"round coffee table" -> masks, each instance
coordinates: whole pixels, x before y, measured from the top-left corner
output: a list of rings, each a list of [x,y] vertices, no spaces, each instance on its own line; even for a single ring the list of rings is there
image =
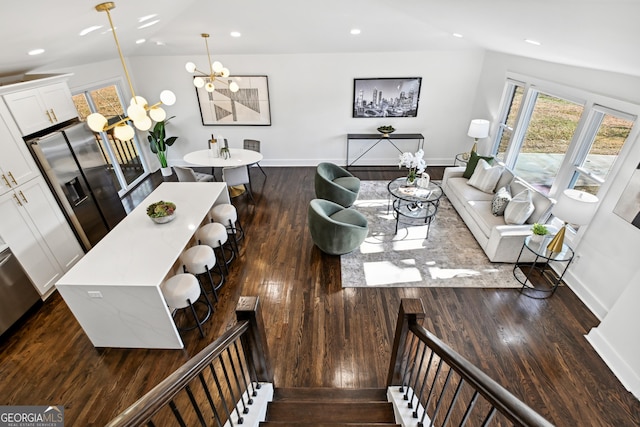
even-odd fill
[[[429,182],[428,186],[422,187],[415,185],[410,186],[406,184],[406,176],[389,181],[388,190],[390,198],[390,203],[393,207],[394,213],[396,220],[395,234],[397,234],[399,222],[410,226],[427,225],[427,231],[426,238],[428,238],[430,226],[433,218],[437,212],[440,200],[443,195],[442,187],[434,182]]]

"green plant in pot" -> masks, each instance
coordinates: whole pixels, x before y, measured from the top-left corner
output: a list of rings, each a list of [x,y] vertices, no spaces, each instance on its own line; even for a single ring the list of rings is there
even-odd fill
[[[533,234],[532,239],[536,241],[541,241],[544,237],[545,236],[549,234],[549,231],[545,224],[534,223],[531,229]]]
[[[174,136],[167,138],[165,129],[166,125],[174,116],[167,119],[156,123],[152,130],[149,131],[148,139],[151,151],[157,156],[161,166],[163,175],[171,175],[171,171],[167,163],[167,153],[168,147],[174,144],[178,137]]]

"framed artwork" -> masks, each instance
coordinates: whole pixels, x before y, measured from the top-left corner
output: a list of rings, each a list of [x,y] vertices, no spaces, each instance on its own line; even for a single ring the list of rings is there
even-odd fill
[[[231,76],[227,78],[216,78],[214,82],[215,90],[211,92],[206,91],[204,87],[196,87],[196,91],[203,125],[211,126],[230,125],[250,125],[267,126],[271,125],[270,108],[267,76]],[[236,92],[231,92],[228,86],[231,81],[235,81],[240,89]],[[204,78],[206,84],[210,82],[210,78]]]
[[[411,77],[409,78],[354,78],[353,110],[353,118],[396,117],[417,117],[421,83],[422,77]]]
[[[614,213],[627,221],[636,227],[640,229],[640,163],[634,171],[630,180],[622,194],[614,209]]]

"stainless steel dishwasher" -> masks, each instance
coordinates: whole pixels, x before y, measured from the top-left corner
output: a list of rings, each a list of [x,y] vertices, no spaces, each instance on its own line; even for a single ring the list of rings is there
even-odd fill
[[[0,252],[0,334],[2,334],[9,328],[32,307],[40,300],[39,295],[19,262],[8,247]]]

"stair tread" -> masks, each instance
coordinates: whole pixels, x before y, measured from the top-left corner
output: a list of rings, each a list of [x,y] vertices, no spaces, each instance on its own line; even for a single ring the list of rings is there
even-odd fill
[[[271,401],[268,406],[265,421],[280,421],[300,423],[312,421],[318,424],[331,422],[336,423],[396,423],[392,404],[388,402],[343,402],[327,401],[323,402],[311,401]]]
[[[383,388],[357,389],[334,388],[326,387],[304,387],[300,388],[275,388],[273,400],[276,401],[332,401],[363,402],[387,401],[387,390]]]
[[[401,425],[394,422],[386,423],[318,423],[314,421],[304,422],[282,422],[264,421],[259,424],[260,427],[307,427],[311,426],[316,427],[400,427]]]

